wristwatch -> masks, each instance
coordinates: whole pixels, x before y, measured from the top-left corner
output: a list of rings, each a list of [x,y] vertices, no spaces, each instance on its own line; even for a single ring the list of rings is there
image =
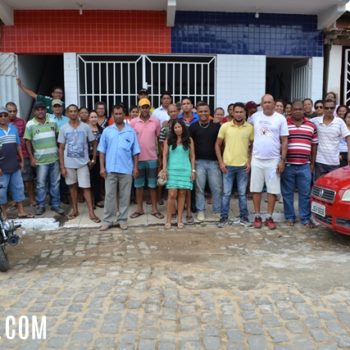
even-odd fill
[[[193,171],[191,172],[196,173],[196,170],[194,169],[191,170]]]
[[[91,160],[90,162],[94,164],[95,162],[95,160]]]

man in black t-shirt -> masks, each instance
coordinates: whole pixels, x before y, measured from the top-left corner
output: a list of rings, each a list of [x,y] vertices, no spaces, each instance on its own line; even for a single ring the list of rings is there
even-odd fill
[[[215,145],[218,133],[220,128],[220,124],[213,123],[209,118],[210,114],[210,110],[208,104],[204,102],[200,102],[197,106],[197,112],[199,116],[199,121],[191,125],[189,129],[190,135],[194,141],[196,162],[196,200],[197,218],[200,222],[205,220],[205,189],[206,181],[208,181],[213,198],[213,209],[214,215],[218,218],[220,217],[222,184],[222,178],[215,151]]]

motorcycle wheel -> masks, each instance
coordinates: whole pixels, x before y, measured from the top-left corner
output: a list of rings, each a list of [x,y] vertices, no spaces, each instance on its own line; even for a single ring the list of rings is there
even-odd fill
[[[9,264],[7,255],[3,246],[0,246],[0,271],[3,272],[7,272],[9,269]]]

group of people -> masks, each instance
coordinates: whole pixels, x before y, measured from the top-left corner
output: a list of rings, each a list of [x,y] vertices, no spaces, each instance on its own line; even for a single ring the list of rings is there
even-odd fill
[[[152,215],[161,220],[165,218],[158,208],[162,202],[163,188],[167,189],[167,204],[165,229],[169,229],[175,219],[178,229],[194,222],[193,212],[197,212],[197,220],[204,221],[206,216],[206,191],[210,192],[213,215],[218,219],[218,228],[233,223],[261,228],[263,224],[261,213],[262,192],[267,191],[267,214],[264,224],[270,229],[277,228],[272,216],[277,196],[282,195],[286,221],[291,226],[295,224],[294,193],[298,192],[300,223],[312,228],[310,202],[312,181],[341,165],[350,163],[350,112],[346,106],[337,106],[334,93],[328,93],[324,100],[313,102],[309,99],[286,104],[267,94],[263,96],[259,105],[252,101],[245,103],[238,102],[229,104],[227,117],[223,108],[217,107],[211,117],[209,105],[202,100],[194,107],[190,98],[183,98],[180,103],[173,104],[171,92],[166,91],[161,94],[161,106],[153,110],[147,90],[139,90],[138,105],[131,108],[126,117],[124,104],[113,105],[109,118],[106,114],[106,105],[103,101],[96,102],[94,111],[72,104],[64,108],[62,88],[54,87],[51,97],[38,95],[18,81],[19,87],[26,93],[36,99],[32,112],[33,118],[27,122],[17,116],[17,106],[9,101],[0,111],[0,201],[5,217],[9,191],[18,208],[18,217],[32,217],[31,213],[25,211],[23,204],[25,189],[37,216],[44,214],[47,192],[50,196],[51,209],[62,216],[61,199],[69,193],[71,208],[67,218],[73,219],[79,215],[78,208],[79,195],[84,197],[91,221],[100,222],[94,211],[96,206],[104,207],[101,232],[117,225],[123,230],[127,229],[131,192],[135,193],[136,209],[130,216],[131,220],[144,214],[144,188],[148,188]],[[238,193],[239,217],[230,220],[230,204],[233,191]],[[254,221],[250,223],[247,202],[248,191],[252,194],[255,216]],[[35,183],[33,168],[36,174]]]

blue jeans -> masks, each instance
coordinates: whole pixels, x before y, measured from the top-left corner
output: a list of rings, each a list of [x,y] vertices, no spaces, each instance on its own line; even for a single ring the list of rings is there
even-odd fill
[[[37,206],[41,207],[45,207],[45,203],[47,191],[47,183],[49,183],[49,191],[51,198],[51,207],[58,207],[60,204],[60,177],[59,162],[58,161],[48,164],[41,165],[41,164],[37,165],[36,169],[37,177],[37,189],[36,198]]]
[[[316,161],[315,166],[315,181],[320,177],[340,167],[338,166],[340,165],[329,165],[321,163],[317,163]]]
[[[226,166],[228,172],[223,175],[223,193],[221,205],[221,219],[228,219],[229,215],[231,195],[234,181],[236,179],[237,184],[237,188],[239,199],[240,218],[248,218],[247,198],[246,193],[248,180],[248,176],[245,166]]]
[[[213,212],[220,213],[221,203],[222,181],[222,175],[218,165],[218,161],[202,160],[196,160],[196,207],[197,211],[205,211],[205,189],[206,181],[208,180],[210,190],[213,197]]]
[[[22,171],[18,170],[12,173],[4,173],[0,178],[0,184],[3,188],[0,188],[0,204],[5,205],[8,201],[7,196],[7,192],[10,191],[13,199],[16,203],[21,202],[25,199],[24,192],[24,186],[21,172]]]
[[[294,207],[294,191],[297,187],[298,195],[298,202],[300,219],[302,224],[310,223],[311,210],[310,205],[310,197],[312,176],[309,164],[297,165],[287,164],[284,171],[281,176],[281,191],[283,199],[284,205],[284,212],[286,220],[291,221],[295,221],[296,217]]]

